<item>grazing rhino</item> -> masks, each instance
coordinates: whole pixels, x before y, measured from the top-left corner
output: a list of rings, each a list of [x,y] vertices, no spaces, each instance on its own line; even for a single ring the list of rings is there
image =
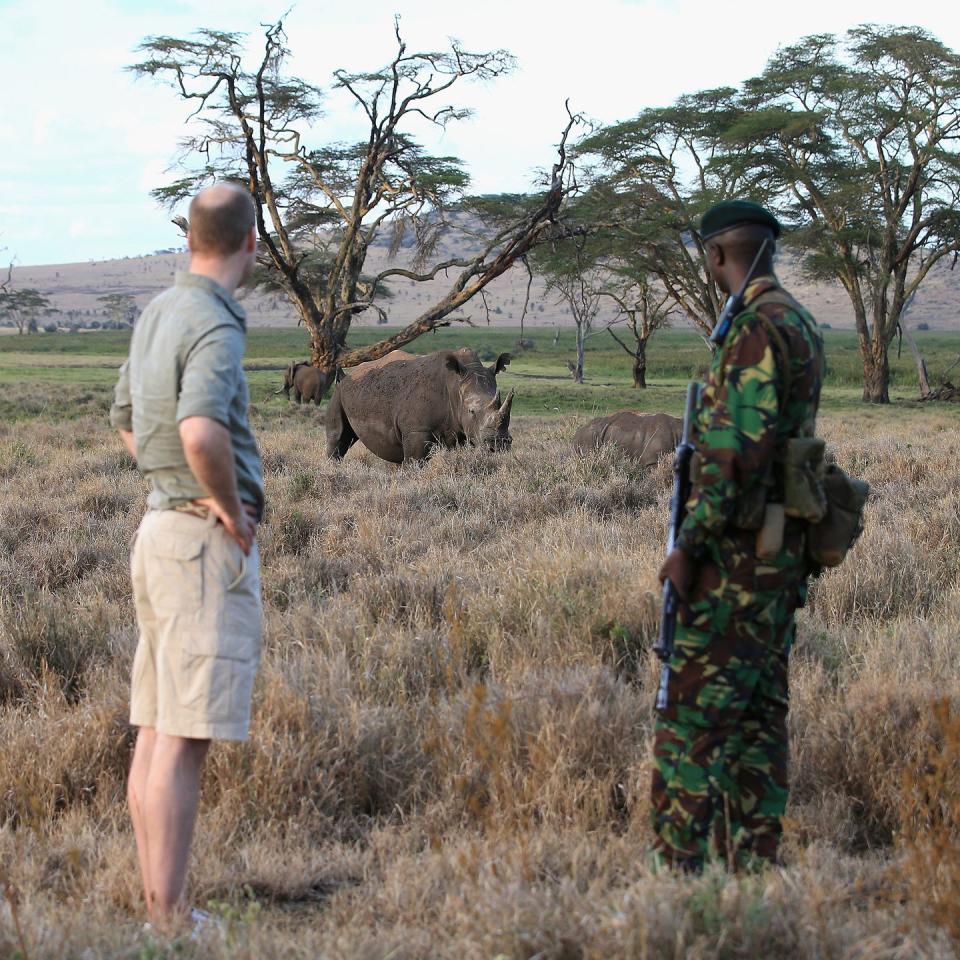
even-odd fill
[[[611,415],[595,419],[580,427],[574,435],[573,445],[578,453],[585,454],[605,444],[612,444],[645,467],[654,466],[664,454],[673,453],[680,442],[682,430],[682,419],[662,413],[652,413],[640,414],[629,411],[620,411]]]
[[[327,455],[340,460],[358,439],[376,456],[393,463],[425,460],[434,444],[450,448],[466,442],[491,449],[509,448],[512,442],[509,429],[513,390],[502,403],[494,378],[509,364],[510,354],[501,354],[493,366],[485,367],[474,350],[466,348],[456,351],[445,350],[426,355],[400,359],[342,380],[331,395],[326,417]]]
[[[312,401],[319,405],[329,385],[330,377],[322,371],[305,361],[291,363],[285,373],[283,387],[275,393],[283,392],[289,401],[291,388],[293,390],[295,399],[299,403]]]
[[[413,358],[416,355],[400,350],[394,350],[380,358],[375,360],[363,362],[344,370],[345,374],[350,377],[356,379],[372,369],[377,369],[396,361]]]

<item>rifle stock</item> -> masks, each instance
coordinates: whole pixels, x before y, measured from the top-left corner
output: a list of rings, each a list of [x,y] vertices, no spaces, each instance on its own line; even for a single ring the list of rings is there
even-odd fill
[[[673,467],[674,481],[670,505],[670,519],[667,542],[667,555],[675,546],[686,511],[686,503],[690,495],[690,462],[695,449],[691,439],[691,428],[699,404],[700,384],[690,383],[688,387],[681,440],[676,450]],[[653,649],[662,662],[661,675],[655,708],[662,711],[668,704],[669,661],[673,655],[676,618],[680,600],[673,585],[668,578],[663,584],[662,607],[659,635]]]

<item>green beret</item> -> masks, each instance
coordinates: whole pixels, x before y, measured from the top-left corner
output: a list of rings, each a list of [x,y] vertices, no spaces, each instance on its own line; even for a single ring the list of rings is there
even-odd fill
[[[756,224],[765,226],[772,230],[775,238],[780,237],[781,227],[775,216],[762,206],[749,200],[728,200],[716,204],[704,213],[701,222],[701,239],[706,240],[730,229],[746,224]]]

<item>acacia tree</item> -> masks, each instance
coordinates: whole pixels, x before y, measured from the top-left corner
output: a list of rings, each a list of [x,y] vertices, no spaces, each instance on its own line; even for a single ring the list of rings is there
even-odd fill
[[[139,313],[135,298],[131,294],[117,293],[112,293],[98,297],[98,302],[104,304],[105,310],[116,327],[133,326]]]
[[[750,147],[724,141],[724,134],[741,114],[736,89],[721,88],[683,96],[669,107],[645,109],[636,118],[597,130],[578,141],[577,154],[587,167],[590,202],[594,209],[597,229],[605,230],[618,258],[640,274],[656,280],[673,306],[704,335],[710,335],[725,299],[705,269],[704,245],[698,231],[701,214],[716,201],[741,195],[748,173],[740,161]]]
[[[451,228],[450,209],[477,210],[464,196],[469,181],[459,159],[429,154],[412,135],[417,123],[443,127],[468,116],[468,111],[447,100],[449,90],[465,79],[492,80],[512,70],[514,60],[505,50],[471,53],[454,40],[444,52],[410,52],[396,27],[396,54],[387,66],[366,72],[335,71],[332,90],[352,98],[362,114],[366,132],[357,143],[308,144],[308,136],[322,115],[323,90],[282,71],[289,52],[281,21],[266,29],[262,58],[250,70],[244,66],[243,35],[202,29],[189,39],[150,36],[139,48],[146,58],[129,68],[138,75],[164,78],[193,109],[191,116],[201,129],[182,142],[181,162],[185,167],[201,158],[203,165],[154,195],[175,205],[215,178],[236,177],[246,182],[256,203],[262,278],[288,296],[310,334],[310,361],[333,379],[336,368],[374,359],[453,319],[456,311],[555,230],[556,217],[571,186],[565,145],[574,117],[561,135],[558,158],[548,175],[542,193],[519,208],[513,218],[492,228],[470,255],[440,259],[436,252],[443,234]],[[384,317],[378,298],[391,278],[423,283],[453,273],[448,292],[401,331],[369,347],[348,349],[346,342],[352,318],[369,309]],[[368,250],[386,230],[394,255],[408,236],[415,241],[414,263],[392,266],[370,276],[364,273]]]
[[[568,364],[574,383],[584,383],[585,343],[595,332],[594,325],[602,305],[601,287],[605,268],[598,261],[593,245],[594,235],[579,229],[573,235],[539,249],[533,257],[533,268],[542,275],[548,292],[553,292],[569,312],[575,328],[576,360]]]
[[[25,288],[21,290],[0,289],[0,317],[5,317],[11,321],[19,334],[33,333],[38,331],[38,321],[41,316],[48,315],[53,312],[49,299],[34,288]]]
[[[864,401],[889,403],[888,348],[899,327],[904,308],[936,263],[960,250],[960,56],[918,28],[862,26],[850,30],[841,41],[831,35],[812,36],[777,52],[761,75],[745,84],[740,117],[726,134],[726,141],[750,152],[749,182],[775,188],[782,199],[781,214],[795,226],[787,240],[802,253],[808,274],[817,279],[840,280],[852,303],[864,371]]]
[[[615,341],[633,359],[633,388],[646,389],[646,353],[648,341],[655,331],[668,325],[672,311],[676,309],[669,294],[655,286],[646,274],[631,275],[628,270],[620,269],[619,274],[621,282],[619,287],[601,290],[601,295],[614,300],[621,314],[606,327],[607,331]],[[614,328],[621,321],[629,334],[629,343],[618,336]]]

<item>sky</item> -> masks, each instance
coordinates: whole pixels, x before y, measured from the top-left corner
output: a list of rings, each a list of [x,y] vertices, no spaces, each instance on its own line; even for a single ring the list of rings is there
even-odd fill
[[[668,104],[682,93],[738,83],[760,71],[777,47],[813,33],[840,33],[859,23],[912,24],[926,28],[954,49],[960,49],[960,6],[940,0],[910,7],[899,0],[814,0],[788,7],[790,18],[771,15],[774,5],[756,0],[720,4],[703,0],[589,0],[577,6],[536,0],[483,0],[482,4],[441,0],[302,0],[291,8],[291,0],[203,0],[0,0],[0,260],[26,264],[77,262],[147,253],[182,243],[182,237],[149,191],[169,181],[188,110],[168,87],[130,75],[124,68],[137,60],[136,47],[148,35],[186,36],[201,27],[249,33],[254,52],[262,35],[260,24],[285,16],[293,73],[324,87],[337,67],[356,71],[385,65],[394,52],[393,17],[399,14],[408,49],[440,48],[453,36],[475,51],[506,47],[518,60],[517,70],[505,78],[460,86],[456,101],[473,109],[474,115],[427,145],[465,160],[476,193],[526,190],[533,184],[537,170],[550,166],[565,118],[564,100],[599,124],[628,119],[647,107]],[[333,95],[306,143],[353,139],[363,131],[358,110],[341,95]]]

